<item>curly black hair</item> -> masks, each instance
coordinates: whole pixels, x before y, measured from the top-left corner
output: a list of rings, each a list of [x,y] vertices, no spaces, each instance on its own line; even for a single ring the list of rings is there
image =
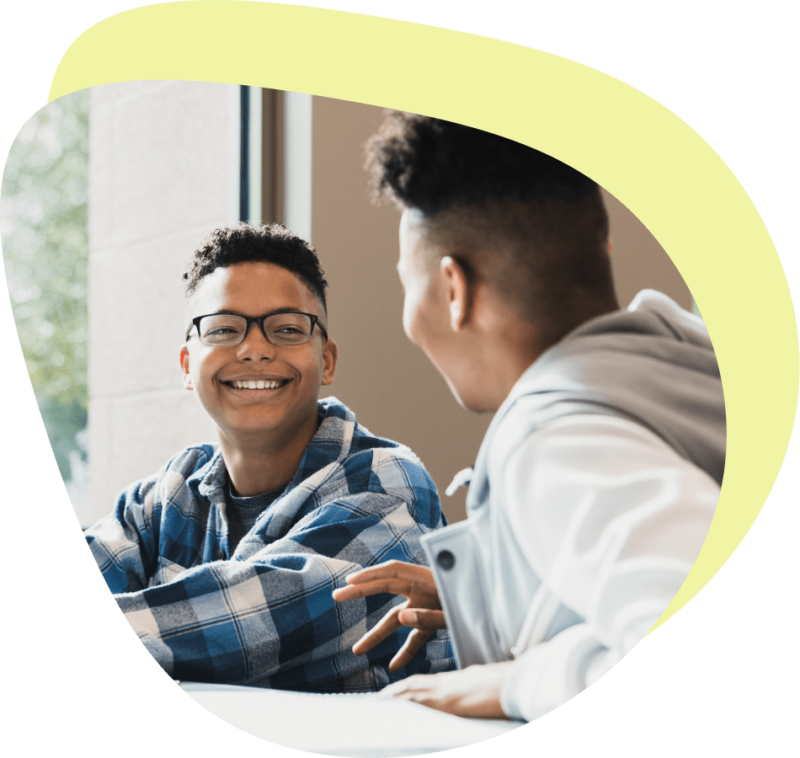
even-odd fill
[[[444,251],[458,258],[469,278],[483,281],[502,296],[524,320],[550,323],[552,333],[557,336],[594,311],[612,309],[616,304],[608,250],[608,217],[599,186],[592,179],[545,153],[497,135],[440,119],[396,111],[388,113],[378,132],[366,144],[366,167],[370,174],[373,201],[390,199],[402,210],[413,211],[414,224],[420,224],[427,240],[435,244],[427,249],[431,266]]]
[[[199,248],[194,251],[183,275],[186,297],[192,296],[202,279],[218,268],[246,262],[265,262],[279,266],[297,275],[319,299],[327,311],[326,292],[328,285],[315,250],[305,241],[280,224],[272,224],[257,226],[241,223],[235,226],[219,228],[210,233]]]
[[[577,203],[599,196],[598,184],[583,174],[549,155],[506,138],[467,126],[435,118],[395,111],[389,113],[379,131],[366,143],[367,167],[372,176],[371,187],[374,199],[388,197],[403,206],[417,209],[430,218],[454,206],[481,205],[488,201],[506,200]]]

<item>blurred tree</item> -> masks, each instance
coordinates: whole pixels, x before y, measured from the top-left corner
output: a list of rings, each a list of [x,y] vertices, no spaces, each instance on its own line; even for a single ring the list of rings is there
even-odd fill
[[[40,110],[23,126],[8,156],[3,176],[0,206],[0,228],[8,288],[21,344],[31,381],[62,476],[70,481],[77,461],[86,459],[85,434],[88,402],[87,381],[88,318],[87,313],[88,269],[88,201],[89,91],[85,90],[62,97]]]

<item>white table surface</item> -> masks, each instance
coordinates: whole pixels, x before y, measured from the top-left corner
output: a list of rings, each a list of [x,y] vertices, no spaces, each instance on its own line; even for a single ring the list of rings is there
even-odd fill
[[[181,682],[180,687],[205,708],[234,726],[268,741],[292,748],[331,755],[358,758],[416,755],[464,746],[495,737],[519,726],[519,722],[459,718],[407,701],[379,698],[372,694],[329,695],[300,693],[239,686]]]

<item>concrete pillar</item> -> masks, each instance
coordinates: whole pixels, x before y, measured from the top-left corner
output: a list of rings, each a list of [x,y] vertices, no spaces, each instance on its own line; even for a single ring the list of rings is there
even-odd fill
[[[86,526],[110,511],[121,488],[158,470],[173,455],[189,443],[216,440],[213,427],[193,394],[182,389],[178,355],[184,332],[182,272],[184,261],[212,228],[237,222],[238,184],[238,87],[224,84],[184,82],[132,82],[95,87],[91,94],[90,148],[89,379],[90,401],[90,493],[88,510],[78,516]]]

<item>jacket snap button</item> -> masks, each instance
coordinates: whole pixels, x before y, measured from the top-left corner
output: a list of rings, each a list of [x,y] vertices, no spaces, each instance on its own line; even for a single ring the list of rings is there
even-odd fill
[[[455,557],[451,552],[447,550],[443,550],[438,553],[437,558],[437,563],[442,569],[446,570],[450,570],[454,566],[455,562]]]
[[[226,557],[225,553],[221,548],[217,553],[217,559],[221,561],[225,559]]]

